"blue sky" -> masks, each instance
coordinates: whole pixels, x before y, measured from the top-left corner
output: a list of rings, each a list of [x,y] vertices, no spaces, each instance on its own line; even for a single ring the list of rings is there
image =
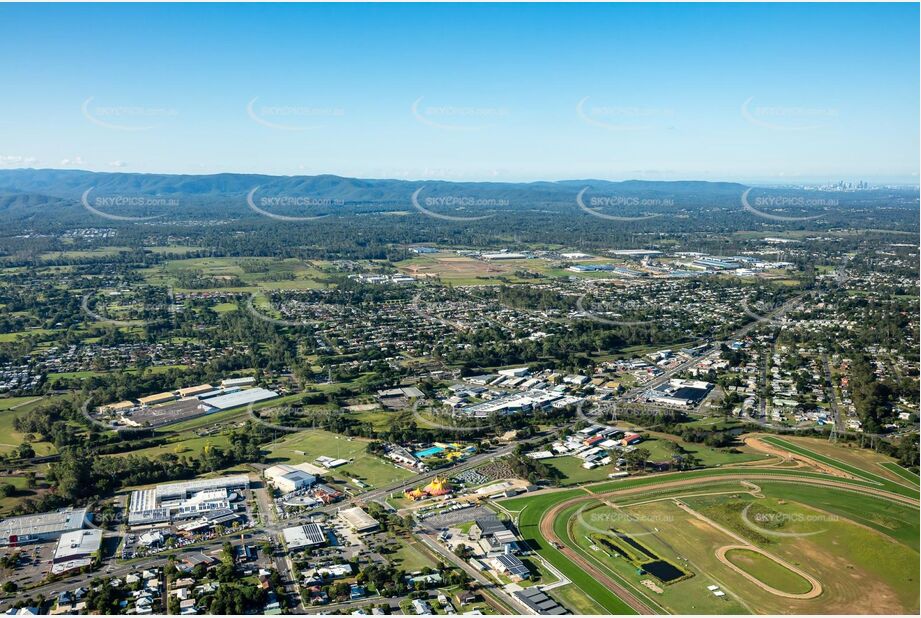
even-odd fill
[[[365,177],[519,180],[583,178],[707,179],[758,182],[807,182],[843,179],[917,183],[919,140],[919,13],[918,4],[596,5],[105,5],[0,5],[0,167],[50,167],[172,173],[255,172],[278,174],[336,174]]]

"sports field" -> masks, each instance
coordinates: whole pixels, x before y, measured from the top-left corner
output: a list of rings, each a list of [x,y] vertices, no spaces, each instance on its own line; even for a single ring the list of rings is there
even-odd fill
[[[274,463],[312,463],[319,455],[350,461],[327,472],[329,476],[347,483],[352,479],[358,479],[372,488],[384,485],[413,476],[413,472],[396,466],[374,455],[367,453],[366,447],[369,441],[364,439],[347,437],[320,430],[308,430],[283,437],[269,447],[268,460]],[[352,489],[358,489],[352,484]]]

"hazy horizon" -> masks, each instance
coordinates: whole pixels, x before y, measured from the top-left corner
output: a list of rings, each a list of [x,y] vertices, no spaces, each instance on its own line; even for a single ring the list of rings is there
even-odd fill
[[[125,169],[94,170],[79,168],[47,167],[0,167],[0,172],[9,171],[59,171],[83,173],[128,174],[179,176],[213,176],[229,174],[236,175],[258,175],[283,178],[331,176],[347,179],[378,181],[473,183],[519,184],[560,183],[585,181],[622,182],[691,182],[732,183],[744,185],[770,187],[827,185],[839,182],[855,183],[859,181],[866,181],[873,185],[886,186],[919,187],[918,182],[910,180],[903,182],[896,180],[884,180],[870,181],[865,175],[852,178],[802,179],[750,180],[743,179],[733,180],[714,178],[708,179],[685,177],[650,179],[651,178],[628,177],[620,179],[612,179],[585,177],[557,178],[541,178],[529,180],[482,179],[373,177],[349,176],[335,173],[299,174],[277,174],[258,172],[234,171],[219,171],[203,173],[171,172],[150,172]]]

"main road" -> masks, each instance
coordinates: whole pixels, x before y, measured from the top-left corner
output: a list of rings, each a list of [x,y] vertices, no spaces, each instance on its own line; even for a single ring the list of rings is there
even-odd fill
[[[299,576],[290,558],[284,545],[276,512],[267,488],[263,486],[252,490],[258,502],[263,523],[263,530],[270,535],[273,545],[272,559],[281,578],[286,593],[289,598],[289,606],[294,609],[294,613],[303,613],[304,609],[299,581]]]

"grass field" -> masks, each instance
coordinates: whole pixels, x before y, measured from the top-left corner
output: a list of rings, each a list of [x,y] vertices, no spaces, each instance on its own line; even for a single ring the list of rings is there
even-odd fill
[[[921,524],[918,520],[918,510],[902,504],[888,503],[881,507],[879,499],[866,494],[828,490],[823,488],[781,483],[784,499],[804,505],[808,504],[811,508],[855,523],[885,535],[917,552],[921,541]],[[777,495],[774,482],[759,482],[766,495]],[[778,506],[774,506],[775,510],[783,510]],[[796,516],[786,519],[794,520]]]
[[[195,291],[256,292],[268,290],[298,290],[325,287],[319,280],[328,276],[317,265],[297,259],[281,259],[257,257],[238,258],[234,257],[171,259],[165,265],[146,269],[142,271],[149,284],[170,286],[178,291]],[[181,287],[178,277],[184,274],[196,275],[216,281],[214,287],[197,288],[190,290]],[[223,285],[217,285],[221,279],[233,280],[238,279],[243,282],[242,286],[227,287]],[[260,264],[255,272],[250,268],[248,273],[243,265]]]
[[[389,558],[394,561],[395,565],[409,573],[421,570],[426,567],[434,569],[438,566],[419,546],[416,542],[406,538],[399,538],[400,547],[396,553],[390,555]]]
[[[685,479],[706,478],[728,475],[737,475],[749,471],[756,471],[758,468],[750,467],[739,469],[725,468],[720,468],[696,470],[687,472],[678,472],[650,475],[612,481],[593,485],[587,489],[592,493],[598,494],[612,491],[623,488],[650,485],[668,479],[673,480],[677,478]],[[802,480],[812,478],[829,480],[829,475],[823,473],[776,467],[771,467],[769,471],[776,476]],[[877,488],[877,485],[861,479],[857,479],[848,482],[858,487],[862,486]]]
[[[108,375],[116,371],[89,371],[65,372],[48,374],[48,379],[51,384],[56,384],[64,380],[83,380],[88,378]],[[189,368],[184,365],[164,365],[160,366],[153,366],[145,368],[144,371],[149,374],[155,374],[164,373],[171,370],[181,371],[185,371]],[[140,370],[136,368],[118,369],[118,373],[138,373]]]
[[[20,503],[23,499],[37,496],[37,491],[26,488],[28,484],[26,477],[16,476],[10,476],[2,475],[0,478],[0,484],[12,484],[16,489],[16,495],[0,498],[0,515],[8,512]]]
[[[390,427],[399,414],[394,412],[390,412],[378,409],[379,410],[373,410],[357,412],[350,412],[348,416],[358,421],[363,422],[370,423],[375,431],[383,431]]]
[[[21,331],[7,333],[0,333],[0,342],[12,342],[28,336],[45,336],[57,332],[56,330],[37,328]]]
[[[583,460],[576,457],[568,456],[544,460],[543,463],[549,467],[558,471],[564,478],[560,484],[563,485],[572,485],[581,483],[606,480],[608,474],[615,471],[612,465],[604,466],[589,470],[582,467]]]
[[[810,583],[802,577],[767,556],[758,552],[742,548],[729,550],[726,554],[727,560],[772,588],[792,594],[804,594],[810,591],[812,587]]]
[[[560,603],[575,614],[586,615],[599,615],[605,613],[605,609],[599,604],[593,600],[572,583],[552,590],[547,593],[554,598]]]
[[[718,449],[699,444],[685,442],[678,437],[668,434],[653,432],[648,432],[649,438],[638,446],[650,450],[650,461],[667,461],[676,452],[668,446],[668,442],[676,443],[689,454],[697,457],[703,466],[719,466],[736,463],[755,461],[763,459],[763,455],[746,446],[740,446],[734,449],[738,452],[732,452],[728,449]]]
[[[883,462],[879,464],[885,469],[895,474],[917,486],[919,483],[919,475],[895,463],[889,462]]]
[[[141,449],[120,453],[115,456],[139,455],[137,456],[155,457],[165,454],[171,454],[189,457],[197,457],[201,455],[205,448],[211,446],[225,448],[229,447],[230,443],[228,437],[223,434],[217,434],[210,436],[201,436],[185,435],[177,436],[175,440],[160,446]]]
[[[47,252],[40,255],[40,259],[45,261],[56,260],[76,260],[89,258],[110,257],[116,256],[120,253],[130,251],[130,247],[110,246],[89,250],[81,250],[61,251]]]
[[[815,577],[821,582],[824,592],[819,598],[812,600],[785,600],[759,592],[755,586],[741,586],[740,590],[751,588],[745,596],[758,602],[765,612],[784,613],[793,608],[797,613],[812,613],[823,607],[825,612],[876,613],[917,613],[919,576],[916,569],[906,569],[905,565],[918,563],[918,510],[898,505],[866,495],[857,495],[822,487],[805,488],[782,483],[772,484],[765,483],[762,487],[764,498],[739,495],[735,497],[690,497],[685,500],[692,508]],[[776,585],[791,576],[759,564],[755,575],[770,585],[786,591],[786,586]],[[760,509],[761,516],[749,514],[747,522],[743,520],[739,506],[751,503]],[[874,600],[869,600],[860,591],[865,586],[874,590]],[[773,577],[782,578],[771,583]]]
[[[0,412],[10,410],[15,408],[16,410],[23,411],[31,408],[35,405],[44,400],[44,398],[40,396],[25,396],[23,397],[6,397],[0,398]]]
[[[349,438],[321,430],[308,430],[283,437],[269,447],[269,460],[279,463],[312,463],[316,457],[323,455],[334,458],[349,459],[349,463],[329,471],[328,475],[347,483],[352,479],[357,479],[373,487],[384,485],[413,476],[413,472],[395,466],[374,455],[368,454],[366,448],[369,441],[358,438]]]
[[[676,543],[683,543],[685,534],[699,547],[711,548],[725,542],[715,532],[697,529],[692,524],[693,518],[670,502],[666,501],[648,505],[629,507],[615,511],[604,506],[590,510],[577,506],[565,511],[558,520],[564,520],[560,526],[554,525],[560,538],[571,538],[570,545],[579,548],[581,554],[614,575],[635,591],[636,596],[645,596],[651,601],[674,613],[691,614],[747,613],[745,606],[733,599],[715,597],[706,590],[707,585],[723,585],[720,580],[711,576],[712,570],[691,567],[677,557],[688,557],[696,565],[706,556],[689,556],[688,548],[682,546],[678,553],[674,548]],[[591,542],[589,535],[614,526],[618,532],[628,535],[658,557],[691,574],[691,577],[667,585],[646,573],[639,573],[634,563]],[[661,593],[651,591],[642,584],[643,580],[652,582],[662,589]],[[664,537],[667,529],[669,548],[655,536],[656,531]]]
[[[451,253],[440,253],[419,256],[397,263],[398,270],[415,277],[424,276],[438,277],[442,282],[460,285],[501,284],[500,277],[513,282],[519,281],[513,271],[533,269],[540,260],[514,260],[498,262],[489,262]]]
[[[52,398],[32,397],[8,397],[0,399],[0,453],[4,454],[12,452],[25,440],[25,435],[15,431],[14,422],[16,417],[48,402]],[[41,456],[53,454],[57,452],[54,446],[49,442],[32,442],[31,444],[37,456]]]
[[[767,436],[760,439],[769,444],[809,458],[852,475],[856,477],[881,486],[883,489],[904,495],[913,496],[918,496],[918,487],[909,488],[902,482],[896,482],[890,479],[843,461],[841,456],[836,452],[834,457],[823,454],[787,440],[771,436]]]
[[[912,480],[910,476],[904,476],[900,472],[912,473],[897,465],[893,468],[886,465],[895,463],[892,457],[846,442],[834,443],[822,439],[796,436],[790,436],[782,439],[799,447],[829,458],[841,464],[848,464],[853,467],[860,469],[874,476],[881,476],[890,480],[898,482],[905,480]],[[917,474],[915,476],[915,485],[917,485]]]
[[[178,245],[166,245],[164,246],[150,246],[144,247],[145,251],[149,251],[156,254],[165,255],[175,254],[176,255],[183,255],[197,251],[199,251],[203,248],[199,247]]]

